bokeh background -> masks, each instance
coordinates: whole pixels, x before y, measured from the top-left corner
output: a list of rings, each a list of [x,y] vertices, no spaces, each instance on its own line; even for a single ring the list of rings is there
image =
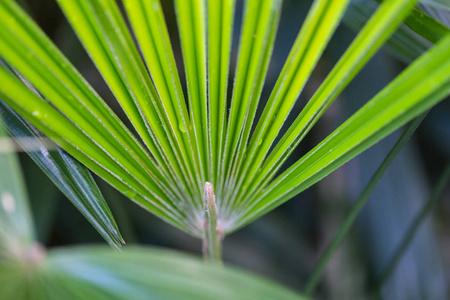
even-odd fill
[[[315,296],[320,299],[365,299],[415,216],[429,198],[430,191],[450,158],[450,101],[446,100],[432,110],[390,168],[374,192],[355,225],[330,263]],[[333,237],[351,207],[377,168],[400,135],[400,130],[379,143],[320,182],[269,214],[226,238],[224,242],[224,260],[227,264],[247,269],[301,291],[321,252]],[[448,183],[439,200],[382,290],[382,299],[449,299],[450,273],[450,187]],[[390,45],[383,48],[343,92],[296,151],[287,164],[293,163],[330,133],[403,70],[410,60],[430,46],[426,42],[412,35],[406,40],[397,35]],[[95,230],[25,154],[21,152],[20,156],[25,175],[39,240],[48,247],[85,244],[104,243]],[[97,178],[98,183],[114,215],[127,244],[144,244],[161,247],[168,247],[201,255],[201,242],[170,226],[137,206]],[[121,118],[128,121],[66,21],[54,0],[29,0],[21,2],[49,36]],[[297,103],[289,120],[292,121],[350,43],[368,15],[377,5],[374,0],[354,1]],[[312,1],[285,0],[278,35],[261,102],[266,101]],[[181,54],[172,0],[162,0],[179,68],[183,74]],[[244,0],[238,0],[232,57],[234,70]],[[450,26],[449,12],[444,5],[436,10],[426,6],[420,7]]]

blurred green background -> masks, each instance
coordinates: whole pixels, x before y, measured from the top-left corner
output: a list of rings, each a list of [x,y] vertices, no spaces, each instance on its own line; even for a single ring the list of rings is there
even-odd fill
[[[432,110],[381,181],[345,242],[327,267],[327,271],[316,295],[321,299],[365,299],[378,276],[384,268],[412,220],[429,196],[430,191],[450,157],[450,103],[447,99]],[[301,291],[321,252],[334,235],[356,198],[400,135],[396,132],[303,193],[257,221],[226,238],[224,242],[224,260],[226,264],[239,266]],[[383,299],[449,299],[450,273],[450,186],[447,184],[436,207],[419,231],[391,277],[383,288]],[[26,154],[21,153],[20,157],[26,179],[39,240],[48,247],[77,244],[104,243],[102,238],[31,160]],[[400,57],[386,47],[377,54],[334,103],[286,164],[291,164],[324,138],[396,76],[406,65],[407,55]],[[98,183],[114,215],[127,244],[143,244],[173,248],[201,256],[201,242],[170,226],[137,206],[97,178]],[[53,0],[21,1],[38,23],[121,118],[126,121],[123,113]],[[267,99],[310,5],[310,1],[285,0],[275,48],[262,98],[263,103]],[[337,31],[292,113],[297,115],[355,36],[355,30],[349,27],[359,27],[358,15],[350,11]],[[182,71],[181,54],[172,1],[162,0],[179,67]],[[233,69],[235,64],[243,1],[238,1],[237,19],[233,42]],[[449,11],[439,11],[442,22],[450,22]],[[368,8],[371,1],[354,1],[353,5]],[[421,49],[416,47],[408,55]]]

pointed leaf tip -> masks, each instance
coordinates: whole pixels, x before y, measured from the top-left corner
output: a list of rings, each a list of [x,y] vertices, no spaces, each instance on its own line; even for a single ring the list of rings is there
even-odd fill
[[[42,170],[73,204],[88,220],[106,241],[113,247],[119,249],[124,241],[115,222],[110,210],[97,185],[88,170],[71,156],[59,148],[51,152],[46,148],[45,139],[43,140],[36,134],[37,130],[23,120],[20,116],[4,103],[0,100],[0,116],[6,121],[4,125],[7,131]],[[29,144],[30,140],[34,141]]]

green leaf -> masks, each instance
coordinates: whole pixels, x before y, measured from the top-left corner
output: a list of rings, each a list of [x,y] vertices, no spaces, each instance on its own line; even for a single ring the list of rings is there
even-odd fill
[[[219,183],[216,192],[221,199],[222,213],[230,215],[234,200],[234,188],[238,180],[236,177],[243,159],[244,149],[246,148],[258,105],[274,44],[281,11],[281,0],[270,0],[260,1],[251,0],[246,2],[244,10],[244,21],[242,26],[238,61],[235,78],[227,129],[222,157],[219,167]]]
[[[131,170],[125,170],[117,161],[119,160],[104,155],[104,149],[95,144],[91,141],[73,124],[47,103],[28,89],[25,85],[2,67],[0,67],[0,77],[4,84],[0,88],[0,97],[10,106],[29,121],[41,131],[48,136],[69,153],[92,170],[109,182],[120,191],[140,204],[166,220],[183,228],[184,226],[180,225],[173,214],[179,214],[170,204],[168,201],[162,202],[155,192],[159,191],[155,188],[149,191],[149,186],[137,181]],[[148,196],[155,197],[153,200]]]
[[[235,269],[203,263],[197,258],[165,249],[157,249],[138,247],[126,247],[122,253],[115,253],[106,248],[98,247],[78,247],[80,248],[53,250],[49,252],[47,259],[40,268],[40,272],[36,277],[37,292],[48,297],[43,299],[305,299],[299,295],[277,284]],[[37,296],[32,299],[42,299]]]
[[[287,157],[329,106],[391,34],[411,9],[414,0],[386,1],[369,21],[278,145],[274,145],[280,131],[339,23],[349,2],[338,0],[315,0],[259,120],[255,123],[260,96],[275,39],[281,8],[281,0],[249,0],[245,2],[235,78],[230,107],[226,104],[235,1],[175,0],[175,6],[187,83],[188,98],[184,96],[160,0],[122,1],[138,44],[134,44],[133,37],[115,0],[57,1],[80,40],[131,122],[143,143],[138,141],[34,23],[12,0],[0,1],[0,56],[41,94],[42,98],[29,91],[27,86],[0,67],[0,95],[6,103],[75,158],[117,189],[151,212],[190,234],[201,237],[205,230],[205,211],[202,201],[203,188],[206,182],[212,182],[217,196],[217,228],[227,233],[269,211],[322,178],[353,157],[444,97],[447,87],[448,52],[443,43],[428,53],[321,144],[280,176],[274,177]],[[423,29],[423,35],[434,41],[441,39],[447,31],[422,16],[412,16],[408,22]]]
[[[208,109],[208,130],[211,148],[209,158],[209,175],[211,183],[216,186],[221,182],[218,177],[222,166],[221,163],[223,155],[227,123],[227,98],[228,80],[230,64],[230,58],[232,39],[235,3],[235,0],[208,0],[207,4],[208,14]]]
[[[4,139],[3,127],[0,125],[0,134],[2,145],[0,156],[0,165],[8,176],[2,177],[0,183],[1,199],[0,212],[1,216],[0,239],[0,281],[2,285],[0,292],[0,299],[150,299],[182,299],[307,299],[280,285],[236,269],[204,263],[198,258],[168,250],[137,247],[126,248],[122,253],[112,251],[105,247],[91,247],[51,250],[47,252],[38,244],[33,244],[31,221],[27,206],[27,201],[16,157],[11,151],[12,147],[10,139]],[[11,244],[4,234],[20,240],[16,243]],[[8,183],[7,189],[2,185]]]
[[[207,62],[206,39],[206,14],[205,1],[199,0],[175,0],[175,7],[182,49],[183,58],[186,76],[186,80],[189,102],[189,107],[190,115],[196,148],[200,157],[200,166],[196,175],[199,180],[199,187],[201,192],[208,173],[207,168],[207,161],[210,145],[208,141],[207,114]],[[201,202],[197,201],[201,206]]]
[[[63,150],[57,147],[54,151],[49,151],[46,147],[45,140],[37,134],[35,129],[31,127],[19,116],[5,104],[0,101],[0,114],[4,121],[4,125],[9,133],[43,171],[89,221],[109,244],[114,247],[119,248],[123,240],[108,206],[92,176],[87,169]]]
[[[436,43],[445,36],[450,33],[450,29],[438,21],[432,18],[425,13],[416,9],[414,9],[411,14],[405,21],[405,24],[415,32],[423,37],[432,43]]]
[[[386,42],[385,47],[393,54],[405,63],[409,64],[429,49],[432,44],[416,33],[403,23],[399,27]],[[373,13],[375,12],[379,5],[375,0],[361,0],[357,1],[353,1],[349,7],[344,17],[344,23],[356,32],[358,32],[370,18]]]
[[[140,164],[152,168],[152,163],[143,148],[125,127],[87,83],[30,18],[12,1],[1,1],[0,6],[0,12],[3,16],[0,23],[2,35],[0,41],[2,45],[0,52],[1,56],[23,76],[53,105],[77,124],[81,128],[91,135],[94,140],[106,142],[105,147],[109,144],[114,145],[109,150],[118,149],[134,158],[131,162],[136,166]],[[120,158],[120,151],[114,155]]]
[[[272,179],[283,164],[292,153],[331,104],[382,45],[386,40],[394,31],[411,10],[416,2],[415,0],[400,0],[398,1],[388,1],[382,4],[376,12],[362,29],[322,84],[300,113],[265,161],[258,174],[254,179],[254,182],[263,182],[266,184]],[[252,188],[247,191],[247,195],[254,193],[255,187],[254,183]],[[251,175],[255,174],[256,170],[254,166],[252,174]],[[259,161],[257,165],[261,164],[262,154]]]
[[[167,116],[176,143],[179,143],[183,150],[183,162],[187,165],[190,170],[194,170],[199,174],[200,163],[201,157],[195,143],[195,138],[191,129],[192,127],[189,117],[183,92],[174,57],[172,48],[161,5],[159,0],[145,1],[140,0],[136,2],[127,0],[124,3],[128,15],[147,66],[164,111]],[[196,206],[199,203],[194,198],[199,194],[191,195],[192,205]],[[197,188],[194,183],[194,190]],[[194,176],[191,171],[190,176]],[[187,192],[191,192],[190,188]]]
[[[450,32],[449,28],[441,23],[437,20],[431,17],[424,12],[417,9],[413,9],[411,13],[405,20],[405,24],[415,32],[427,40],[435,44],[436,43]],[[383,0],[375,0],[381,2],[388,2]]]
[[[182,167],[185,161],[180,158],[178,151],[182,150],[172,137],[170,130],[174,130],[174,126],[170,125],[164,114],[164,110],[154,87],[129,33],[115,1],[106,0],[98,1],[75,1],[59,0],[58,3],[110,88],[139,134],[152,154],[166,173],[172,172],[185,175],[178,178],[191,178]],[[172,180],[171,185],[175,186],[183,181]]]
[[[119,190],[139,204],[176,226],[198,236],[202,235],[196,227],[198,217],[190,211],[179,211],[179,205],[167,199],[186,199],[174,196],[177,191],[177,186],[163,168],[157,165],[129,131],[95,93],[43,33],[13,1],[1,1],[0,6],[0,37],[0,55],[29,81],[52,104],[50,105],[31,93],[26,91],[26,87],[14,78],[9,78],[15,90],[4,84],[0,87],[3,100],[7,103],[45,134],[54,139],[68,152]],[[2,76],[8,77],[13,76],[1,69]],[[15,96],[24,93],[20,98]]]
[[[183,199],[183,191],[192,191],[194,183],[192,179],[195,174],[186,162],[186,149],[180,146],[184,144],[179,141],[180,134],[178,124],[173,124],[167,111],[158,94],[134,44],[131,36],[122,17],[115,1],[108,0],[94,1],[75,1],[61,0],[57,1],[102,75],[151,153],[158,162],[159,169],[152,171],[157,173],[162,172],[168,181],[166,188]]]
[[[410,66],[400,75],[356,113],[318,145],[271,183],[267,189],[252,201],[253,205],[249,209],[241,224],[244,224],[268,211],[309,187],[384,137],[446,97],[450,90],[450,34],[438,43],[438,44]]]
[[[449,28],[440,22],[439,18],[434,18],[426,14],[423,8],[428,8],[428,6],[418,6],[420,9],[413,9],[411,13],[405,20],[405,21],[387,42],[387,48],[402,60],[407,63],[411,62],[430,48],[431,43],[435,43],[450,32]],[[369,18],[378,5],[377,2],[388,3],[390,1],[368,0],[360,0],[352,2],[345,16],[344,20],[353,30],[358,31],[361,27]],[[432,4],[425,1],[428,4]],[[427,11],[430,9],[424,9]]]
[[[302,90],[341,19],[349,1],[340,1],[317,0],[313,4],[298,35],[287,60],[258,122],[247,149],[244,162],[239,172],[239,181],[233,189],[240,189],[233,194],[236,199],[243,199],[236,210],[240,210],[247,205],[245,195],[250,184],[260,185],[258,181],[252,181],[258,172],[263,161]]]

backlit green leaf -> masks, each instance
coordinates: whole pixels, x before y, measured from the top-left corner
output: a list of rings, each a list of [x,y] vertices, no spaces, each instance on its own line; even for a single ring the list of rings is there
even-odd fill
[[[59,148],[48,150],[44,140],[18,115],[2,102],[0,102],[0,115],[4,121],[4,125],[10,134],[23,149],[66,196],[91,223],[105,239],[110,244],[115,247],[120,247],[122,240],[116,224],[107,204],[90,173],[87,169],[63,150]]]

